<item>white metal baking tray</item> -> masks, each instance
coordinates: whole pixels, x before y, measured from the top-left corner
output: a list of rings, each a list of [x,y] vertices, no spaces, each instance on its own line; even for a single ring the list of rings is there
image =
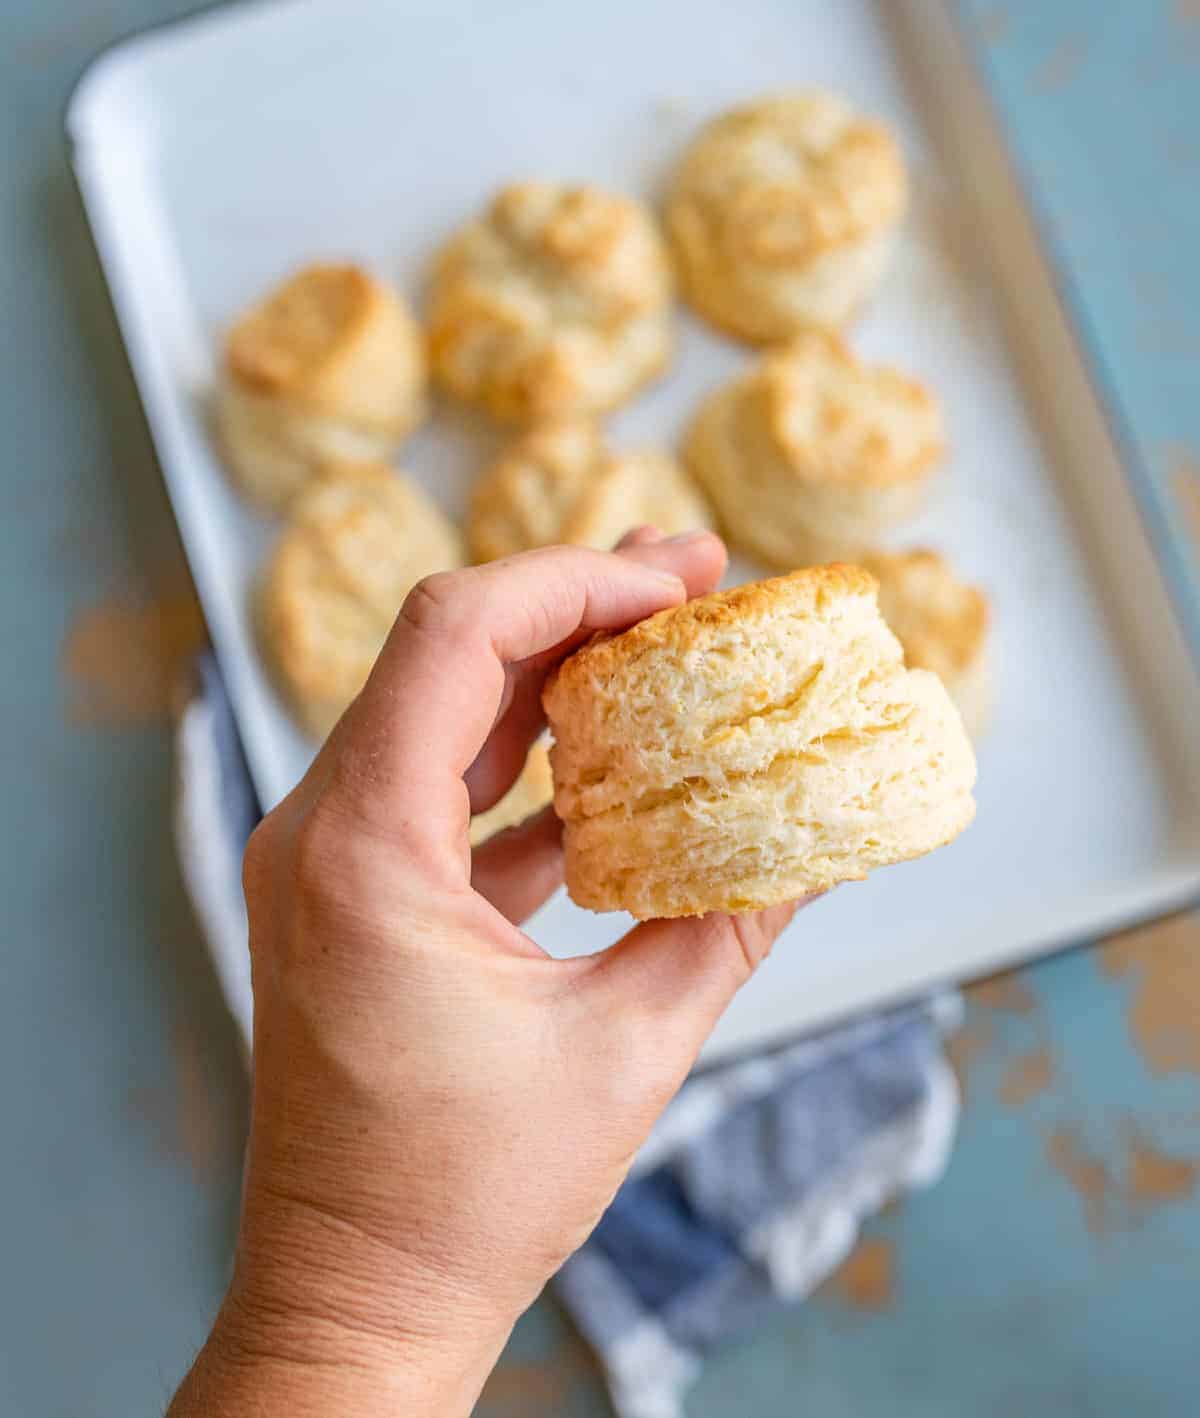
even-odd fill
[[[593,179],[648,196],[697,123],[738,98],[792,85],[827,84],[894,123],[914,170],[914,208],[895,271],[853,338],[867,355],[895,359],[935,385],[947,406],[953,449],[933,507],[897,541],[939,545],[990,589],[996,608],[997,701],[981,750],[977,824],[950,848],[839,891],[803,915],[719,1025],[706,1056],[711,1059],[1177,907],[1200,891],[1200,686],[1156,563],[984,95],[949,8],[923,0],[786,4],[771,0],[610,0],[604,5],[489,4],[489,0],[296,0],[221,9],[138,38],[102,56],[81,82],[67,114],[75,164],[174,505],[264,807],[280,799],[310,755],[260,667],[248,612],[250,587],[273,529],[238,503],[214,455],[204,421],[215,339],[233,313],[296,263],[322,255],[362,258],[415,293],[432,246],[504,179],[531,174]],[[685,317],[678,365],[665,383],[612,421],[617,441],[672,441],[702,390],[743,364],[748,354]],[[402,452],[403,464],[458,513],[490,436],[446,411]],[[579,911],[560,895],[532,921],[532,935],[558,954],[609,944],[627,923]]]

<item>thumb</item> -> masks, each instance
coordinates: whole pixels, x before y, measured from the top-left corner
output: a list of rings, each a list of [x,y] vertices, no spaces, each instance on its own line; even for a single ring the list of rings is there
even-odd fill
[[[697,918],[649,921],[638,926],[596,960],[591,986],[603,996],[599,1018],[620,1017],[644,1026],[637,1032],[652,1041],[664,1064],[675,1064],[681,1082],[726,1006],[763,960],[798,908],[814,897],[739,916],[716,913]]]

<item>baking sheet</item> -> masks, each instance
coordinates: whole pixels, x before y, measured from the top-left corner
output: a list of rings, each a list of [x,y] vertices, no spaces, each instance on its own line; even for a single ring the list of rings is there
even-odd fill
[[[274,528],[242,505],[224,478],[206,429],[215,344],[229,318],[292,267],[318,257],[362,259],[416,295],[432,248],[501,182],[524,175],[588,179],[650,197],[696,125],[726,105],[764,91],[806,84],[829,85],[897,127],[913,169],[913,209],[892,275],[853,337],[863,355],[897,362],[934,386],[945,403],[952,449],[930,507],[894,544],[934,544],[989,590],[995,605],[996,704],[980,757],[977,824],[951,847],[838,891],[803,914],[718,1026],[705,1055],[713,1059],[1165,910],[1200,892],[1200,735],[1200,685],[1002,146],[949,10],[936,3],[807,3],[615,0],[603,6],[295,0],[225,9],[135,39],[102,57],[82,80],[67,117],[75,164],[192,566],[264,807],[288,791],[312,754],[267,680],[255,649],[248,595]],[[744,366],[750,354],[681,313],[680,355],[668,380],[610,421],[615,443],[673,442],[703,391]],[[456,516],[497,435],[479,420],[444,407],[398,459]],[[531,935],[559,955],[603,948],[629,923],[581,912],[560,895],[533,918]]]

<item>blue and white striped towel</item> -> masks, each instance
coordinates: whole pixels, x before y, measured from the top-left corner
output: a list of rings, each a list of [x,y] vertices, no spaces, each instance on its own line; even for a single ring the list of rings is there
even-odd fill
[[[946,996],[835,1030],[738,1063],[715,1068],[690,1079],[663,1115],[597,1230],[557,1276],[557,1292],[601,1358],[619,1418],[683,1418],[683,1397],[706,1352],[781,1303],[794,1302],[809,1294],[851,1251],[861,1222],[902,1190],[930,1184],[942,1173],[953,1138],[959,1109],[956,1083],[943,1055],[942,1040],[960,1019],[957,997]],[[230,707],[215,662],[209,655],[201,663],[201,692],[183,714],[178,733],[179,775],[176,828],[182,868],[231,1008],[249,1044],[252,1002],[239,860],[258,811]]]

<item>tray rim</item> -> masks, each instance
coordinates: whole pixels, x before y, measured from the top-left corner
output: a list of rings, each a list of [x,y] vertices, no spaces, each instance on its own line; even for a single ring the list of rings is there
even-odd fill
[[[1015,148],[971,36],[969,24],[955,0],[925,6],[921,0],[899,0],[905,22],[939,29],[938,43],[953,45],[986,108],[989,125],[1006,161],[1069,338],[1076,365],[1088,387],[1107,443],[1137,506],[1139,530],[1162,586],[1171,616],[1195,671],[1200,671],[1200,598],[1192,597],[1185,574],[1172,564],[1178,552],[1154,519],[1159,495],[1122,407],[1098,360],[1096,346],[1081,318],[1078,292],[1036,200],[1036,189]],[[110,207],[110,192],[90,161],[103,141],[103,92],[123,70],[159,46],[186,38],[186,31],[240,27],[278,11],[300,8],[305,0],[244,0],[237,4],[208,8],[146,29],[104,49],[82,73],[68,101],[64,119],[71,160],[164,477],[222,668],[228,676],[231,658],[222,652],[222,633],[207,614],[206,570],[190,548],[181,474],[172,468],[171,435],[160,428],[161,416],[143,342],[138,339],[136,301],[123,276],[121,224]],[[823,1013],[819,1022],[808,1021],[774,1035],[778,1040],[831,1024],[866,1009],[888,1009],[954,980],[969,979],[1087,943],[1200,903],[1200,852],[1180,868],[1178,852],[1138,886],[1127,888],[1094,919],[1074,927],[1048,929],[1045,938],[1020,942],[972,964],[966,973],[928,977],[910,987],[899,987],[867,1004]],[[872,0],[886,33],[893,33],[894,18],[880,0]],[[763,1046],[763,1040],[723,1050],[721,1057],[733,1057]],[[236,716],[239,733],[251,741],[261,729]],[[896,59],[907,70],[907,54]]]

